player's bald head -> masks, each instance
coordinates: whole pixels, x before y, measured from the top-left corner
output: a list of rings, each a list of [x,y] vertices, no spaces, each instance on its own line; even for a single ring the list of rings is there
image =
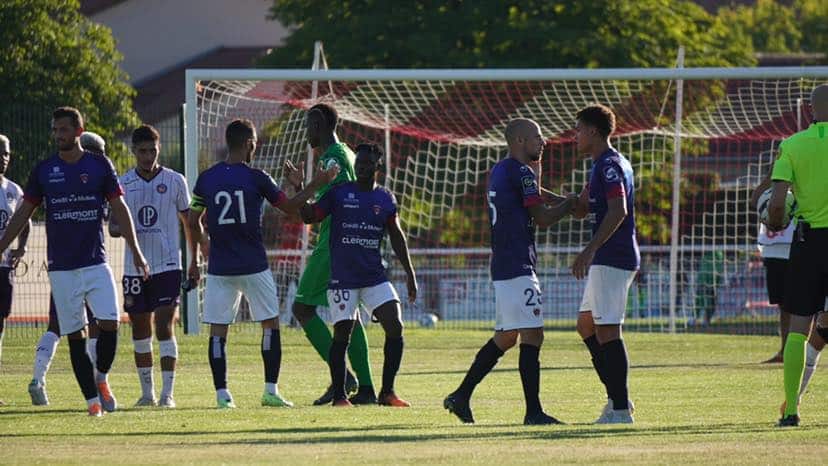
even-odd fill
[[[504,133],[507,144],[511,146],[517,143],[519,139],[525,139],[531,135],[539,126],[536,122],[530,119],[518,118],[510,121],[507,125]]]
[[[814,119],[821,121],[828,121],[828,84],[821,84],[814,88],[811,94],[811,104],[814,114]]]

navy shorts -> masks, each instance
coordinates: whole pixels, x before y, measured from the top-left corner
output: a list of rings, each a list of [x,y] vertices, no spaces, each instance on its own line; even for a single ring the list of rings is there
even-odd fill
[[[182,274],[181,270],[172,270],[153,275],[145,282],[141,276],[124,276],[122,281],[124,298],[124,310],[128,313],[147,313],[164,306],[178,306],[180,299]]]
[[[56,307],[53,296],[50,292],[49,318],[50,323],[54,322],[58,329],[58,333],[60,336]],[[88,304],[85,303],[85,310],[88,324],[92,324],[96,323],[96,319],[93,314]]]
[[[10,316],[11,311],[14,283],[14,274],[13,269],[6,267],[0,267],[0,318],[4,319]]]

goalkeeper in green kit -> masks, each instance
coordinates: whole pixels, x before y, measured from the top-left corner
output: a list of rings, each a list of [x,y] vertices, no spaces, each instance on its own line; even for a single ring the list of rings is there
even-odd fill
[[[326,323],[316,313],[316,306],[328,307],[327,292],[331,270],[329,237],[330,229],[330,218],[326,218],[320,225],[316,244],[301,276],[292,310],[294,316],[302,326],[306,336],[323,360],[327,362],[332,341],[332,334]],[[340,168],[339,175],[330,183],[319,190],[316,194],[316,201],[334,185],[356,180],[354,169],[355,155],[347,145],[338,141],[336,130],[338,115],[335,109],[327,104],[317,104],[310,108],[306,115],[307,139],[312,149],[322,152],[319,163],[327,167],[333,164],[338,164]],[[347,375],[346,390],[349,394],[358,391],[348,400],[353,404],[375,404],[377,400],[373,385],[368,353],[368,343],[364,328],[361,322],[357,320],[348,349],[348,356],[356,377],[348,370]],[[332,403],[334,394],[330,385],[325,393],[318,399],[314,401],[314,406]],[[296,170],[291,165],[287,170]]]

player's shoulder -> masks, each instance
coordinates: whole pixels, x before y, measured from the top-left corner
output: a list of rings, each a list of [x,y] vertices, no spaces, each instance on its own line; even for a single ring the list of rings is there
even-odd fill
[[[135,168],[129,168],[131,169],[127,170],[124,174],[119,177],[119,181],[124,185],[129,184],[134,182],[137,176]]]
[[[23,191],[19,185],[13,181],[9,179],[4,177],[1,185],[3,190],[9,195],[16,197],[20,197],[23,195]]]
[[[394,203],[396,203],[396,199],[393,193],[387,188],[383,186],[379,186],[375,188],[375,191],[379,196],[387,199]]]
[[[167,167],[161,166],[162,173],[167,177],[168,180],[181,186],[186,186],[187,183],[184,175],[174,170]]]
[[[114,171],[114,164],[108,156],[87,151],[84,151],[84,156],[91,160],[95,164],[99,165],[103,168],[108,170],[110,169]]]

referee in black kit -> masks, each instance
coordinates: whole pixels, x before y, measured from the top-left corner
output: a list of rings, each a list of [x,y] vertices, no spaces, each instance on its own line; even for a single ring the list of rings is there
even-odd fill
[[[779,145],[780,155],[774,165],[772,174],[773,190],[769,205],[768,227],[773,231],[781,231],[785,226],[785,198],[790,187],[797,198],[798,207],[794,213],[798,221],[790,252],[788,280],[786,284],[785,303],[786,310],[791,313],[790,329],[783,353],[784,367],[785,409],[778,427],[799,426],[798,397],[805,361],[805,345],[813,318],[818,309],[822,309],[828,292],[828,84],[818,85],[812,92],[811,99],[814,121],[808,128],[789,137]],[[818,318],[817,331],[828,333]]]

